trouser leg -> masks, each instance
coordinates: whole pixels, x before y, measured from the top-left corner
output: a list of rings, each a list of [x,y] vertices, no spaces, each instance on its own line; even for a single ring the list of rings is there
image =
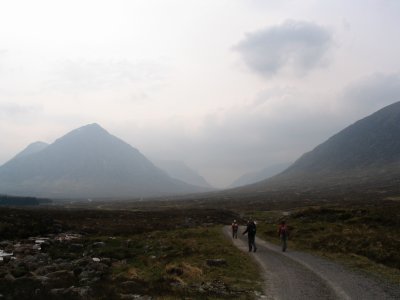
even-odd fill
[[[248,237],[249,251],[255,250],[253,251],[256,251],[255,238],[255,236],[250,236]]]
[[[286,251],[287,245],[287,237],[283,237],[281,238],[282,242],[282,250],[283,252]]]

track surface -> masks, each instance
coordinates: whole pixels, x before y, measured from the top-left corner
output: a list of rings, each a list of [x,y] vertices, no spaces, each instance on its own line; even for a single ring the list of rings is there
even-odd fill
[[[400,299],[400,287],[386,282],[379,282],[362,274],[350,270],[336,263],[302,252],[287,250],[287,252],[282,252],[280,247],[257,238],[256,237],[257,253],[249,253],[259,264],[263,271],[263,276],[265,279],[265,295],[261,298],[268,299],[305,299],[309,300],[318,299],[360,299],[364,300],[387,299]],[[232,240],[235,246],[244,251],[248,252],[247,237],[242,235],[244,228],[240,228],[238,238]],[[225,226],[223,231],[227,237],[231,238],[231,230],[229,226]]]

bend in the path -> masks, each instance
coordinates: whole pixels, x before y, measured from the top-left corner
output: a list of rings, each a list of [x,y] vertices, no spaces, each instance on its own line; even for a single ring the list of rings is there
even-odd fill
[[[281,252],[280,247],[256,238],[257,248],[257,253],[250,253],[259,264],[264,272],[266,295],[271,299],[372,299],[400,299],[400,288],[396,287],[389,283],[379,282],[365,276],[352,271],[336,263],[303,252],[295,251]],[[234,245],[244,251],[248,251],[246,238],[240,235],[240,238],[233,240]],[[230,237],[230,226],[224,227],[224,233]]]

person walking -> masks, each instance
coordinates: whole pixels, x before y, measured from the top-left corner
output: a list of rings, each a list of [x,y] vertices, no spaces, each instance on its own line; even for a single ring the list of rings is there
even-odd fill
[[[253,250],[255,253],[257,249],[256,246],[255,242],[256,228],[256,224],[254,220],[249,220],[251,221],[248,221],[246,230],[243,233],[244,236],[247,232],[248,237],[248,241],[249,251],[250,252]]]
[[[280,238],[281,239],[282,251],[285,252],[287,248],[287,241],[289,233],[288,230],[287,226],[285,221],[282,221],[279,226],[278,229],[278,235]]]
[[[232,238],[237,239],[238,227],[239,227],[237,222],[235,221],[237,220],[234,220],[231,226],[232,228]]]

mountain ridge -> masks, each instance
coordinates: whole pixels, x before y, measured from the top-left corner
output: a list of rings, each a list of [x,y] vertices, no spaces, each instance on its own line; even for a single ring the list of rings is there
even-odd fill
[[[59,198],[79,198],[118,197],[122,198],[131,197],[146,197],[199,192],[205,189],[190,185],[170,177],[163,171],[157,167],[135,148],[118,138],[110,134],[98,124],[94,123],[76,129],[69,132],[38,152],[23,156],[18,159],[11,160],[0,167],[0,192],[9,194]]]
[[[324,187],[329,188],[344,186],[367,186],[371,184],[384,184],[393,185],[400,182],[400,102],[395,102],[353,123],[329,138],[310,151],[303,154],[287,169],[271,178],[243,187],[242,190],[248,192],[252,190],[262,191],[286,188],[303,189]]]

